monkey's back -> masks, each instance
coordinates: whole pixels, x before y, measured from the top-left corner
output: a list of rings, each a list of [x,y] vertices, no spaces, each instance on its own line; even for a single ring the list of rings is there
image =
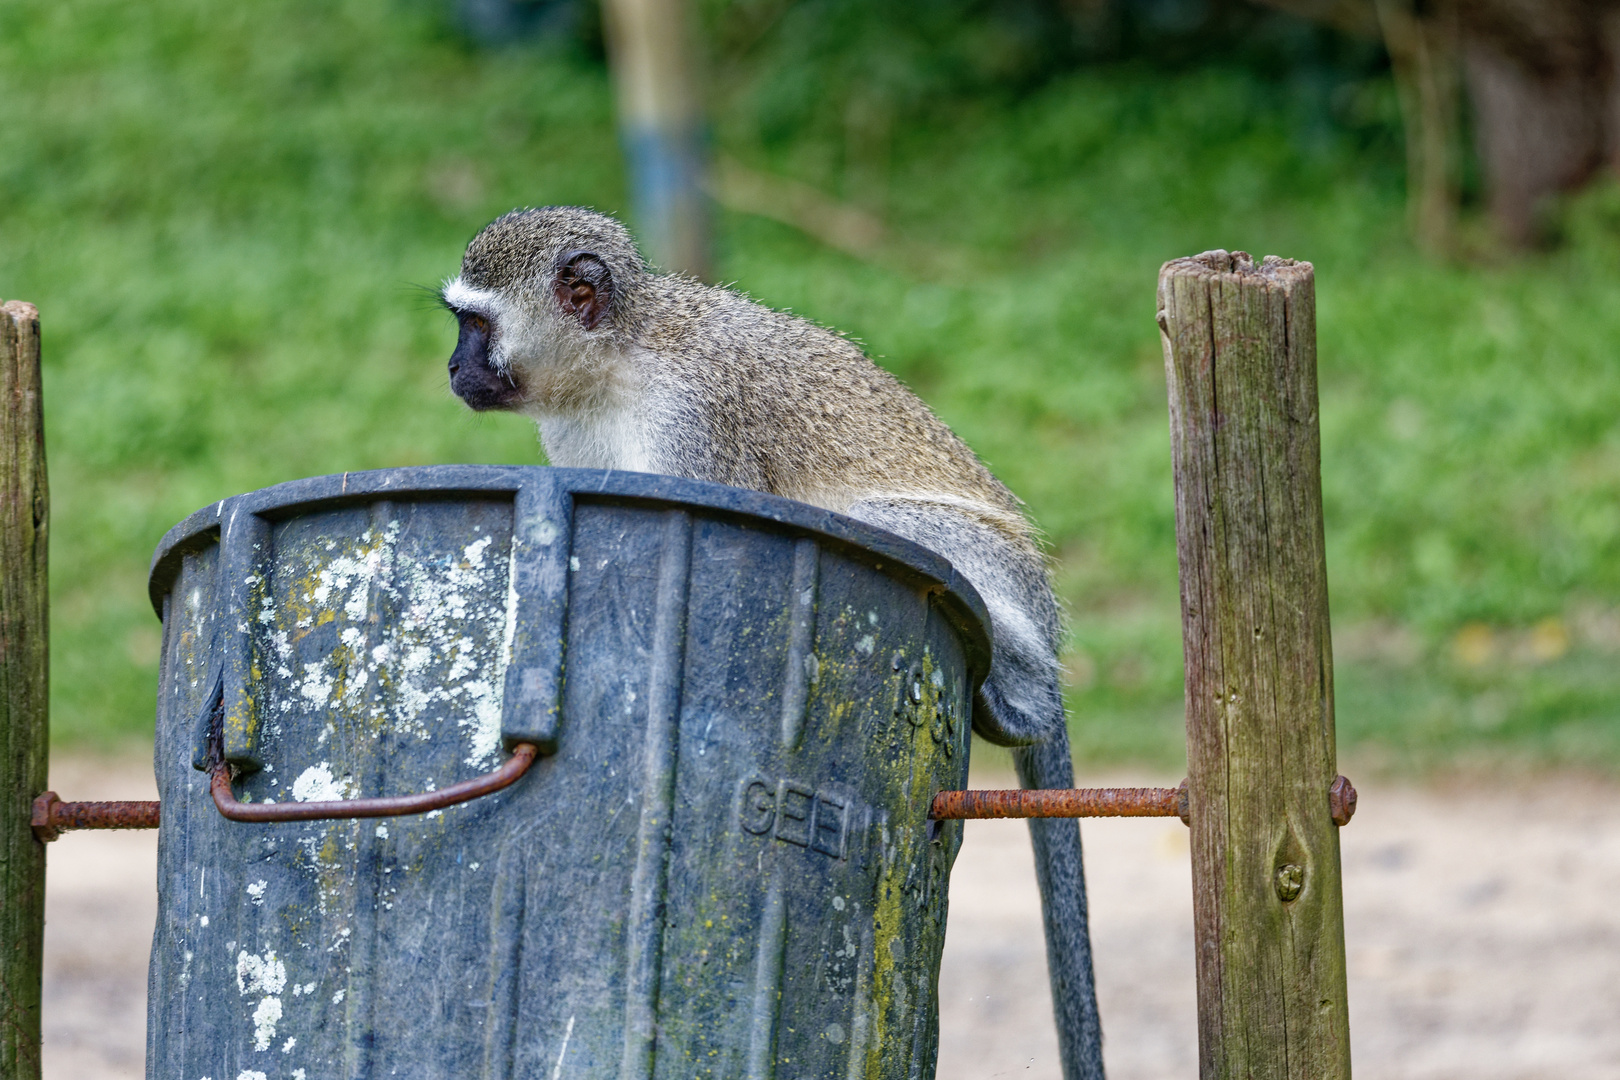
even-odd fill
[[[691,437],[674,439],[675,466],[683,472],[839,509],[873,495],[912,496],[964,503],[964,509],[1027,541],[1031,532],[1017,499],[919,398],[848,339],[797,316],[767,308],[738,293],[675,277],[658,277],[649,282],[664,318],[638,342],[656,360],[649,387]]]

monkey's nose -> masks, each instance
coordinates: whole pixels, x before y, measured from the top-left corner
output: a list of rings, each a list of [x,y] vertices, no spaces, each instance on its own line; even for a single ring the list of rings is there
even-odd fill
[[[448,364],[448,368],[449,372],[452,376],[458,372],[461,365],[453,357]]]

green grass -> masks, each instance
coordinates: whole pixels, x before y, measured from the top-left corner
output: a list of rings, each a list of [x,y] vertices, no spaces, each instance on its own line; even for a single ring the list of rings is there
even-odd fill
[[[1620,192],[1600,188],[1567,209],[1563,249],[1511,263],[1441,266],[1414,256],[1404,238],[1393,93],[1378,79],[1351,86],[1359,129],[1316,124],[1280,84],[1237,69],[1166,74],[1119,66],[1076,73],[1021,99],[967,100],[900,128],[876,166],[824,134],[765,131],[747,95],[722,95],[715,139],[728,154],[879,207],[905,243],[869,261],[853,260],[769,220],[721,215],[721,269],[755,297],[849,331],[925,396],[1026,500],[1051,539],[1074,628],[1070,663],[1078,745],[1089,760],[1178,764],[1181,668],[1164,384],[1153,317],[1154,275],[1163,260],[1218,246],[1311,259],[1318,267],[1324,476],[1342,742],[1351,755],[1405,769],[1476,759],[1620,768],[1620,230]],[[605,72],[568,50],[470,51],[425,6],[399,3],[0,1],[0,296],[38,302],[45,320],[48,445],[53,485],[53,721],[58,740],[77,746],[138,739],[150,730],[158,632],[144,595],[146,560],[165,528],[202,503],[279,481],[347,469],[455,461],[535,462],[533,430],[513,417],[473,417],[448,395],[443,367],[453,329],[419,289],[453,271],[466,238],[512,205],[576,202],[620,212],[625,190]]]

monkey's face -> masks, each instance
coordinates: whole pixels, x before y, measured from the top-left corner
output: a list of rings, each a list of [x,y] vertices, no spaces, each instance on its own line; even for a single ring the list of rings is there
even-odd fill
[[[475,410],[514,410],[537,417],[593,406],[602,388],[600,373],[612,367],[618,353],[627,303],[646,268],[628,232],[613,218],[571,206],[515,211],[494,221],[470,241],[458,276],[446,282],[440,297],[458,319],[461,333],[449,364],[451,389]]]
[[[614,296],[613,277],[603,261],[591,252],[571,251],[558,258],[559,265],[538,281],[519,281],[497,289],[468,284],[466,273],[446,284],[441,297],[459,321],[459,338],[448,365],[452,390],[474,410],[509,410],[539,415],[586,402],[579,395],[589,396],[588,380],[581,381],[575,368],[611,344],[610,311]]]
[[[497,290],[468,285],[464,276],[449,283],[441,296],[459,321],[458,341],[448,364],[451,389],[470,407],[478,411],[504,410],[543,414],[563,404],[557,395],[572,382],[567,372],[610,336],[604,322],[608,289],[580,279],[574,270],[577,257],[540,283],[522,282]]]
[[[521,404],[524,395],[514,374],[503,365],[498,365],[492,360],[491,348],[494,326],[490,317],[475,310],[452,308],[459,321],[459,335],[455,349],[448,363],[451,389],[470,407],[477,411],[512,409]]]

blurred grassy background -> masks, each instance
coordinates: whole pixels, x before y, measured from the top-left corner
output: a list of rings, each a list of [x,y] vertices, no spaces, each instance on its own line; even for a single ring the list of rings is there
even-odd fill
[[[1172,491],[1153,285],[1161,261],[1219,246],[1310,259],[1318,269],[1324,476],[1342,744],[1356,761],[1399,770],[1469,763],[1620,767],[1620,219],[1620,189],[1602,185],[1564,208],[1560,248],[1513,262],[1427,263],[1406,242],[1395,93],[1375,60],[1303,32],[1281,43],[1311,61],[1280,65],[1269,52],[1030,65],[1018,51],[1043,35],[957,34],[918,65],[881,23],[907,17],[898,4],[711,2],[717,149],[760,172],[793,177],[882,216],[895,240],[864,259],[841,254],[784,225],[743,214],[719,218],[723,276],[759,299],[853,333],[938,410],[1023,497],[1051,539],[1073,625],[1068,663],[1078,751],[1085,760],[1180,767],[1180,666]],[[580,203],[620,212],[626,196],[607,77],[588,26],[561,41],[480,50],[427,0],[264,0],[245,6],[210,0],[0,0],[0,297],[36,301],[45,321],[48,446],[53,486],[53,724],[59,744],[105,745],[149,736],[159,630],[144,596],[147,556],[166,528],[199,505],[252,488],[319,473],[407,464],[538,461],[533,429],[516,417],[474,417],[449,395],[444,368],[454,327],[420,289],[455,271],[462,245],[487,219],[518,204]]]

